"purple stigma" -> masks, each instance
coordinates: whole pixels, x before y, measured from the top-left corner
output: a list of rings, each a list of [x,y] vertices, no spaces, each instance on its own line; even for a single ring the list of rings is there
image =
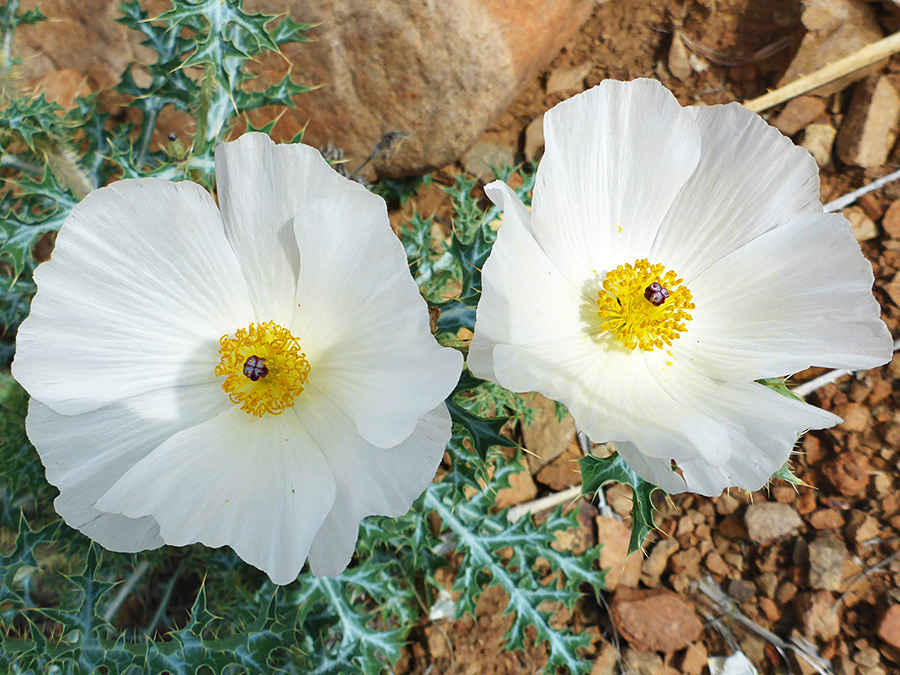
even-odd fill
[[[255,382],[262,378],[266,377],[269,371],[265,364],[265,359],[264,359],[254,355],[249,357],[248,358],[243,367],[243,373],[246,377]]]
[[[655,306],[661,306],[669,296],[669,291],[658,282],[653,282],[644,290],[644,297]]]

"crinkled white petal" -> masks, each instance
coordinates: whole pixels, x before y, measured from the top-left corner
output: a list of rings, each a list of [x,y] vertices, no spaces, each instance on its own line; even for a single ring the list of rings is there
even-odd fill
[[[136,551],[159,547],[163,544],[156,521],[148,516],[134,519],[97,510],[96,501],[127,471],[169,437],[185,428],[202,422],[232,406],[218,385],[213,384],[178,388],[175,392],[163,391],[150,392],[80,415],[60,415],[35,399],[30,401],[26,425],[27,432],[45,467],[48,481],[61,490],[54,507],[68,525],[81,531],[108,549],[116,551]]]
[[[396,446],[412,434],[423,415],[437,407],[450,393],[460,376],[462,357],[456,350],[440,347],[430,332],[427,306],[410,274],[403,247],[390,228],[384,201],[359,185],[338,175],[319,157],[324,173],[317,190],[322,196],[310,199],[298,212],[295,224],[301,259],[295,316],[290,328],[303,347],[310,364],[310,385],[320,389],[352,419],[362,437],[382,449]]]
[[[846,220],[838,214],[809,214],[788,227],[782,227],[761,235],[714,264],[689,283],[696,306],[687,331],[672,347],[680,359],[711,376],[723,379],[756,379],[793,373],[814,365],[837,368],[872,368],[887,362],[892,356],[892,339],[887,327],[880,319],[880,308],[871,291],[874,279],[870,263],[864,257]]]
[[[321,451],[291,410],[277,416],[253,417],[234,406],[223,414],[174,435],[130,469],[97,503],[100,509],[132,517],[151,516],[159,523],[161,535],[166,544],[178,546],[199,542],[211,547],[229,545],[242,559],[264,571],[277,584],[291,583],[299,574],[312,543],[335,500],[335,479]]]
[[[119,552],[136,552],[159,548],[165,544],[159,533],[159,526],[152,517],[130,518],[97,510],[94,505],[97,498],[96,490],[83,491],[78,489],[61,491],[54,501],[54,509],[70,527],[78,530],[108,550]]]
[[[119,400],[152,391],[213,381],[213,369],[218,360],[218,338],[245,324],[253,317],[248,295],[237,261],[224,235],[222,221],[211,196],[200,186],[187,182],[175,183],[154,179],[123,180],[93,192],[74,208],[60,231],[52,259],[38,267],[34,276],[38,288],[29,316],[19,328],[13,374],[32,396],[61,414],[82,414]]]
[[[700,134],[694,117],[657,81],[641,79],[626,83],[609,80],[554,107],[544,115],[545,153],[538,169],[534,193],[532,230],[551,261],[577,286],[598,271],[604,274],[614,266],[646,257],[672,202],[696,168],[701,152]]]
[[[318,443],[334,475],[337,487],[334,505],[316,536],[309,553],[310,570],[317,576],[336,576],[344,570],[351,559],[357,539],[361,520],[370,515],[397,517],[407,512],[414,501],[429,485],[442,458],[451,434],[449,414],[444,403],[424,416],[411,436],[394,448],[379,448],[365,441],[357,432],[351,420],[324,396],[319,395],[296,409],[303,425]]]
[[[314,148],[301,144],[275,144],[265,133],[246,133],[235,141],[219,145],[216,149],[216,175],[218,199],[225,223],[226,232],[248,286],[257,321],[272,321],[287,327],[293,314],[293,304],[300,259],[294,234],[294,219],[299,207],[320,191],[324,161]]]
[[[630,442],[641,455],[638,459],[624,451],[623,456],[640,476],[671,491],[689,490],[713,495],[732,485],[756,490],[785,462],[799,432],[832,426],[841,420],[834,415],[783,396],[753,382],[736,383],[713,380],[675,362],[669,366],[664,353],[590,351],[576,341],[555,343],[524,349],[501,345],[494,350],[494,364],[498,383],[515,391],[535,390],[566,404],[576,423],[594,442]],[[683,469],[688,485],[665,474],[673,460]]]
[[[701,134],[701,156],[697,167],[669,208],[651,248],[641,256],[665,265],[690,282],[702,270],[757,237],[773,229],[791,225],[804,215],[823,212],[819,198],[819,175],[816,163],[807,151],[797,146],[754,113],[736,103],[725,105],[684,108],[695,120]]]
[[[769,469],[767,477],[783,463],[798,433],[808,428],[821,428],[836,423],[837,417],[781,397],[754,383],[731,383],[712,380],[694,370],[667,350],[648,352],[628,350],[599,330],[596,314],[596,288],[574,289],[556,270],[525,227],[522,213],[510,206],[491,255],[483,268],[483,295],[479,307],[469,364],[475,374],[491,379],[514,391],[537,391],[566,404],[579,426],[595,441],[625,441],[634,443],[644,455],[659,459],[667,469],[673,459],[681,465],[693,459],[712,467],[727,466],[738,447],[742,449],[755,424],[778,430],[779,435],[758,444],[776,460],[756,463]],[[502,203],[512,204],[510,193],[495,185],[491,197]],[[768,415],[781,419],[784,424],[770,422]]]
[[[524,349],[555,342],[581,339],[589,343],[590,338],[586,331],[586,313],[590,311],[589,290],[572,286],[564,275],[553,265],[530,232],[530,216],[518,196],[504,183],[497,181],[486,186],[485,190],[490,199],[504,210],[504,219],[491,253],[482,270],[482,294],[477,308],[474,335],[469,348],[467,364],[472,373],[481,378],[498,381],[494,368],[494,350],[497,345],[504,344]]]
[[[659,421],[671,430],[674,442],[677,431],[668,416],[684,415],[694,425],[717,430],[722,436],[719,447],[728,451],[719,453],[718,461],[710,461],[709,453],[699,446],[692,456],[665,456],[665,438],[658,445],[647,441],[647,427],[653,422],[645,419],[624,442],[616,441],[615,445],[631,468],[643,478],[671,493],[689,491],[715,497],[728,487],[739,487],[750,491],[759,490],[788,459],[799,434],[809,429],[827,428],[840,422],[840,418],[812,406],[781,395],[757,383],[728,383],[714,381],[682,369],[678,377],[661,385],[667,397],[655,396],[656,403],[669,406]],[[683,479],[670,469],[673,458],[683,473]]]

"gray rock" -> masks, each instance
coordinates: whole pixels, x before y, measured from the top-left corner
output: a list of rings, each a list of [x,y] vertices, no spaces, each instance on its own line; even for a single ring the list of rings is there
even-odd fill
[[[837,135],[836,146],[837,155],[844,163],[861,167],[877,167],[885,163],[896,139],[900,117],[900,96],[887,77],[878,76],[868,78],[856,86],[850,106],[843,119]]]
[[[847,552],[845,544],[837,537],[831,534],[821,534],[809,545],[809,584],[811,588],[824,590],[835,591],[840,589],[842,582],[842,571]]]
[[[788,537],[797,532],[802,525],[802,520],[794,508],[788,504],[776,502],[765,502],[748,505],[744,518],[750,539],[758,544],[766,545]]]

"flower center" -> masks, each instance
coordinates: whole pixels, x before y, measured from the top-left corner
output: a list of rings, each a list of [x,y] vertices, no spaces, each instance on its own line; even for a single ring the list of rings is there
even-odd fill
[[[607,274],[598,293],[598,315],[603,321],[600,330],[610,333],[630,349],[638,348],[648,351],[668,345],[686,331],[685,322],[692,319],[688,311],[695,308],[690,291],[682,283],[673,270],[666,271],[662,264],[651,265],[647,259],[641,259],[632,264],[621,265]]]
[[[293,406],[295,397],[303,391],[303,385],[307,382],[310,366],[300,348],[299,341],[286,329],[270,321],[259,324],[252,323],[246,328],[238,329],[233,338],[226,335],[220,338],[220,361],[214,370],[214,375],[226,377],[221,386],[233,403],[240,404],[243,411],[261,418],[265,413],[280,414],[285,409]]]

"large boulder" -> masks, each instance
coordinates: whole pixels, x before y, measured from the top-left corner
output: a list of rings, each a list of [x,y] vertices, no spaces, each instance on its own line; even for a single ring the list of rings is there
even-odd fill
[[[323,148],[329,143],[344,151],[350,169],[359,166],[388,132],[404,140],[378,155],[367,167],[368,175],[399,176],[422,173],[458,159],[515,97],[523,85],[544,67],[588,17],[595,0],[312,0],[246,0],[246,9],[276,14],[287,11],[296,21],[319,24],[307,34],[313,41],[284,48],[296,80],[321,87],[297,98],[298,109],[287,114],[277,128],[280,136],[288,137],[308,122],[306,141]],[[110,87],[129,61],[148,61],[147,51],[138,46],[141,37],[114,23],[116,3],[109,0],[43,0],[42,11],[54,21],[23,28],[17,38],[17,52],[27,58],[25,73],[34,80],[54,69],[71,68],[87,77],[92,89]],[[167,2],[152,0],[143,4],[152,10],[165,9]]]

